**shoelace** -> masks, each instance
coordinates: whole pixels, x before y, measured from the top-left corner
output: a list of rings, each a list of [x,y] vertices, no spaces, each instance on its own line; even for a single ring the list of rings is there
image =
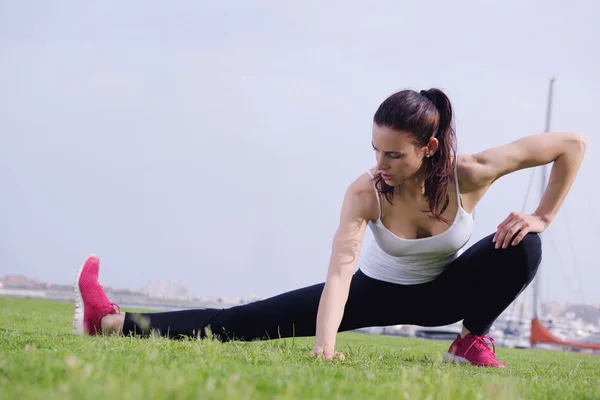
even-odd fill
[[[465,351],[465,355],[474,345],[478,344],[483,346],[485,346],[483,347],[489,351],[490,349],[489,345],[492,344],[492,351],[495,356],[495,345],[494,340],[492,337],[488,336],[476,336],[475,338]],[[489,339],[489,344],[485,340],[485,339]]]
[[[114,310],[115,306],[116,307],[119,315],[121,313],[120,306],[118,304],[114,303],[110,302],[112,303],[110,303]],[[105,292],[103,287],[98,281],[97,284],[100,288],[103,294],[104,293],[105,295]]]

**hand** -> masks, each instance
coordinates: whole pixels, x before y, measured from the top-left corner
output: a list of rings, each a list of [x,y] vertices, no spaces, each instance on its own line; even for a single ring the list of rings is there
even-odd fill
[[[310,356],[318,358],[322,357],[327,360],[338,359],[341,361],[345,361],[345,357],[343,353],[335,351],[333,346],[324,348],[324,346],[315,345],[313,349],[309,353]]]
[[[524,238],[527,233],[531,232],[538,233],[544,231],[549,224],[536,214],[531,215],[512,212],[498,227],[498,229],[494,236],[493,241],[497,250],[500,247],[507,248],[512,237],[519,231],[518,235],[512,241],[511,245],[516,245]]]

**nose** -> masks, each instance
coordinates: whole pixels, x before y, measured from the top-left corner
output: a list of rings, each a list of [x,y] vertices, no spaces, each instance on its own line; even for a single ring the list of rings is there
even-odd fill
[[[384,170],[384,166],[385,168],[386,166],[384,162],[384,157],[383,157],[378,153],[377,152],[376,159],[376,168],[380,171]]]

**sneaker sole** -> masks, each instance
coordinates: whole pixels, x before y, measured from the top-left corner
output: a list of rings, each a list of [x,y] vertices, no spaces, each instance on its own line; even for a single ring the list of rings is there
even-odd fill
[[[462,364],[475,365],[466,359],[466,358],[454,355],[448,352],[443,356],[442,361],[444,362],[448,362],[456,364]],[[487,367],[500,368],[509,369],[509,367],[504,365],[496,365],[498,366],[488,365],[490,366],[485,366],[483,367]]]
[[[445,362],[449,362],[457,364],[467,364],[471,365],[471,363],[465,358],[451,354],[451,353],[448,352],[443,356],[442,361]]]
[[[90,257],[94,257],[96,255],[89,255],[83,262],[78,270],[74,284],[74,291],[75,307],[72,330],[73,334],[78,335],[85,335],[84,328],[84,303],[81,294],[79,284],[80,277],[84,267],[86,263]]]

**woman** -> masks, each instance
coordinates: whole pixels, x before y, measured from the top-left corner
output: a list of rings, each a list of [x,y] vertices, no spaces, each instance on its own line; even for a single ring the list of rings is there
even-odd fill
[[[547,133],[534,135],[471,155],[457,155],[451,103],[441,90],[418,91],[406,90],[393,94],[382,103],[374,115],[372,141],[377,161],[376,168],[358,177],[348,188],[343,202],[339,226],[335,234],[326,282],[303,288],[260,301],[227,309],[205,309],[147,314],[121,313],[107,298],[98,280],[99,260],[94,256],[88,257],[79,271],[75,285],[76,305],[73,330],[79,334],[113,333],[144,336],[154,331],[171,338],[190,336],[204,338],[208,327],[220,341],[268,339],[296,336],[315,336],[315,344],[310,355],[344,359],[344,354],[335,351],[337,332],[372,326],[403,324],[442,326],[463,320],[463,329],[444,356],[444,360],[474,365],[507,368],[489,347],[486,335],[495,320],[532,281],[541,260],[541,242],[538,233],[545,230],[559,210],[576,176],[585,152],[585,136],[573,133]],[[553,167],[548,186],[536,210],[531,214],[511,213],[492,233],[461,253],[472,234],[474,208],[492,184],[502,176],[521,169],[552,163]],[[375,239],[358,266],[359,252],[367,225],[372,230]]]

